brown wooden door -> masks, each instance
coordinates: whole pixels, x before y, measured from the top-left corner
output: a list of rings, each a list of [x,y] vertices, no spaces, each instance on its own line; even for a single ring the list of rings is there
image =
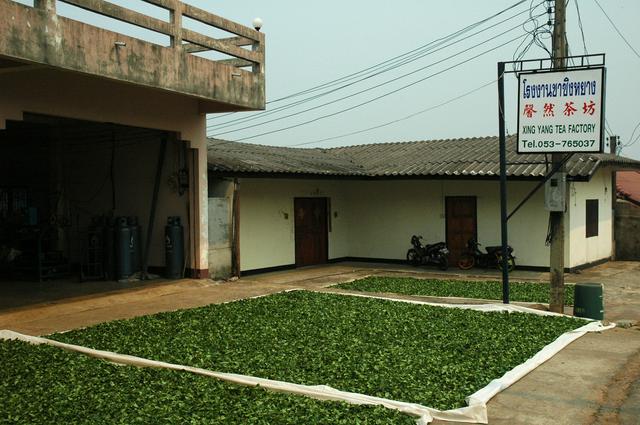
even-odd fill
[[[327,212],[327,198],[294,198],[295,224],[295,244],[296,266],[305,266],[326,263],[328,255]]]
[[[467,243],[470,238],[477,238],[477,222],[476,197],[446,197],[446,243],[450,251],[449,264],[457,264],[461,254],[467,249]]]

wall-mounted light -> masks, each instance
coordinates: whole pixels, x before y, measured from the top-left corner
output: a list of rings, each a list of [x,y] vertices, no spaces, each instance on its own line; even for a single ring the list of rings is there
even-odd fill
[[[253,20],[253,22],[252,23],[255,30],[258,31],[262,28],[263,22],[261,18],[257,17]]]
[[[232,77],[241,77],[241,74],[239,73],[232,73],[232,75],[231,73]]]
[[[116,47],[126,47],[126,42],[122,41],[117,41],[114,43]]]

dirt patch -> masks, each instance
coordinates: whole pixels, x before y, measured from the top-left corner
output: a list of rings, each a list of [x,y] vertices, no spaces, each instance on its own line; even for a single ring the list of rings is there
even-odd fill
[[[617,372],[602,391],[597,401],[598,409],[584,425],[622,425],[621,408],[629,397],[635,382],[640,380],[640,350],[635,352]]]

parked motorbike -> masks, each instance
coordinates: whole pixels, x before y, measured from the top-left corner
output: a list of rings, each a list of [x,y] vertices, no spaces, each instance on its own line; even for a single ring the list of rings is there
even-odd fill
[[[406,258],[408,263],[414,266],[433,264],[435,264],[442,270],[448,270],[448,258],[449,252],[444,241],[429,245],[423,245],[421,241],[424,238],[421,236],[413,235],[411,239],[411,244],[414,246],[408,250]]]
[[[458,262],[458,268],[465,270],[470,269],[476,265],[484,268],[495,267],[502,271],[502,246],[488,246],[485,248],[486,252],[481,251],[479,247],[482,245],[472,238],[468,242],[467,247],[467,251],[463,253]],[[507,261],[508,265],[508,272],[512,271],[515,267],[515,258],[513,255],[513,248],[508,245],[508,257]]]

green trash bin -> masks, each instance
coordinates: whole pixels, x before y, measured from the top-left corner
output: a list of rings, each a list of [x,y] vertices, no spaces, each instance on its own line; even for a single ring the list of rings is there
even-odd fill
[[[575,284],[574,301],[574,316],[589,318],[597,320],[604,320],[603,288],[601,283],[579,283]]]

